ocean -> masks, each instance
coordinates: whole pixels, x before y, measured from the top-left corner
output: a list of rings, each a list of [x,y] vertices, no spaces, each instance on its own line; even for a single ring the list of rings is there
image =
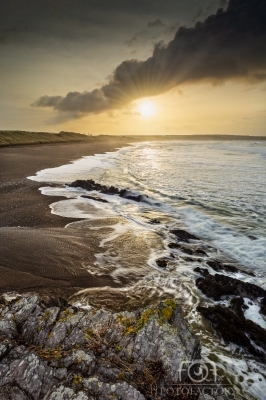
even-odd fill
[[[83,231],[86,236],[91,229],[99,231],[102,252],[96,255],[97,262],[93,265],[81,265],[95,275],[110,274],[117,284],[117,288],[104,288],[86,289],[76,294],[72,299],[78,303],[107,304],[115,309],[138,306],[163,298],[174,297],[180,305],[191,328],[199,337],[202,343],[202,360],[215,362],[220,379],[232,386],[238,392],[257,399],[265,399],[266,383],[265,364],[255,357],[250,356],[233,344],[226,344],[197,311],[197,306],[228,305],[231,296],[225,296],[218,301],[206,296],[194,282],[200,275],[196,268],[207,267],[211,274],[217,273],[207,264],[208,260],[216,260],[236,267],[238,272],[222,271],[222,274],[266,289],[266,141],[185,141],[137,142],[114,152],[85,157],[57,168],[41,170],[30,179],[45,183],[41,190],[44,195],[63,196],[67,199],[51,204],[51,212],[66,217],[76,218],[77,222],[66,225]],[[134,195],[141,195],[144,201],[138,202],[115,195],[89,192],[92,198],[88,198],[86,190],[67,186],[77,179],[86,180],[91,179],[100,184],[129,190]],[[245,299],[245,317],[266,329],[266,319],[259,311],[259,299]],[[185,230],[200,239],[194,243],[194,254],[189,245],[176,246],[172,231],[177,229]],[[157,260],[164,260],[163,265]]]

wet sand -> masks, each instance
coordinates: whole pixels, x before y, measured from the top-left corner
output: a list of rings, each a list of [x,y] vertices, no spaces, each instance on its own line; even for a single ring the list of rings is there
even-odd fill
[[[33,175],[41,169],[56,167],[70,162],[83,156],[97,154],[112,151],[128,144],[128,139],[122,138],[114,138],[89,143],[84,143],[20,146],[5,148],[0,148],[0,289],[0,293],[12,290],[23,292],[31,291],[68,296],[83,288],[108,286],[115,287],[120,285],[107,275],[96,276],[89,273],[86,267],[95,262],[95,253],[99,253],[100,231],[86,235],[78,229],[64,228],[69,223],[75,220],[51,214],[50,204],[62,198],[42,195],[38,188],[45,185],[28,180],[27,177]]]

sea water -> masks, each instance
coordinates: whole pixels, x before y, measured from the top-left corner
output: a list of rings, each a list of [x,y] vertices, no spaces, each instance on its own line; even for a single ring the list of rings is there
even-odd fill
[[[241,270],[236,274],[226,274],[238,279],[251,282],[266,289],[266,141],[210,141],[174,141],[142,142],[128,146],[111,153],[84,157],[61,167],[40,171],[31,179],[52,184],[41,188],[43,195],[65,196],[66,200],[51,204],[52,213],[81,220],[70,225],[85,231],[108,219],[114,221],[111,232],[101,241],[102,253],[96,254],[96,265],[88,267],[91,273],[110,273],[118,283],[123,282],[123,276],[134,272],[134,263],[138,263],[137,253],[145,243],[147,255],[143,267],[143,274],[135,278],[134,284],[116,289],[89,289],[76,294],[77,301],[85,302],[93,296],[105,301],[116,292],[120,291],[121,298],[133,302],[145,298],[155,299],[165,296],[174,296],[181,306],[192,329],[201,338],[203,361],[215,360],[221,379],[225,378],[240,392],[258,399],[264,398],[266,373],[263,365],[235,349],[232,345],[224,345],[206,324],[196,310],[197,305],[214,304],[196,288],[194,267],[204,265],[204,259],[192,263],[177,250],[169,249],[168,245],[173,239],[169,230],[176,228],[184,229],[202,239],[202,248],[210,257],[234,264]],[[146,195],[146,201],[138,203],[118,196],[99,194],[108,203],[103,203],[82,197],[86,191],[82,189],[71,188],[66,185],[78,179],[92,179],[101,184],[130,189],[135,194]],[[266,320],[259,312],[258,304],[254,303],[245,312],[245,316],[265,328]],[[163,256],[169,259],[168,268],[162,272],[155,261]],[[245,271],[255,272],[255,277],[246,275]],[[143,243],[138,248],[140,237]]]

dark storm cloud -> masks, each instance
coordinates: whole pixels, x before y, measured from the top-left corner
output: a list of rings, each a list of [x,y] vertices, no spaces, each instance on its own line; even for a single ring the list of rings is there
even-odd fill
[[[23,43],[28,40],[40,41],[50,39],[75,40],[79,40],[83,38],[95,37],[99,30],[108,29],[111,25],[116,26],[125,20],[126,22],[131,16],[135,17],[137,7],[139,6],[140,12],[147,12],[147,5],[145,1],[143,5],[137,0],[135,4],[129,0],[56,0],[4,0],[0,2],[0,37],[7,43]],[[124,19],[120,17],[123,15]]]
[[[197,12],[193,19],[192,18],[192,22],[193,24],[200,20],[203,16],[204,18],[204,13],[202,8],[200,8]]]
[[[100,112],[104,109],[111,108],[109,99],[104,95],[103,89],[96,89],[92,91],[80,93],[81,92],[72,92],[68,93],[65,97],[59,96],[42,96],[32,104],[32,106],[39,107],[53,107],[58,110],[63,111],[76,111],[82,113],[86,113],[91,112],[96,113]]]
[[[199,0],[163,0],[111,0],[6,0],[2,0],[0,4],[0,43],[22,45],[34,43],[45,45],[50,45],[59,40],[65,43],[91,39],[96,43],[100,37],[109,38],[113,41],[114,37],[124,42],[129,35],[147,25],[149,21],[153,22],[160,19],[168,26],[174,24],[173,16],[177,16],[178,20],[187,23],[191,18],[191,13],[195,13]],[[210,0],[200,0],[200,4],[204,9]],[[219,0],[213,0],[217,5]]]
[[[147,15],[147,22],[158,15],[172,15],[176,10],[189,9],[195,0],[188,0],[188,5],[184,6],[175,0],[165,0],[162,4],[161,0],[53,0],[4,0],[0,2],[0,37],[2,42],[9,43],[15,42],[20,43],[31,40],[40,41],[50,39],[75,40],[91,37],[95,38],[103,30],[113,28],[118,31],[130,24],[135,25],[141,17]]]
[[[257,81],[266,79],[266,0],[230,0],[227,10],[219,9],[216,14],[208,17],[203,23],[199,22],[192,28],[180,27],[174,38],[167,46],[155,45],[152,56],[145,61],[127,60],[121,63],[115,70],[108,84],[91,92],[71,92],[57,103],[54,96],[50,98],[54,109],[60,111],[75,111],[83,113],[93,113],[122,107],[135,99],[147,96],[157,95],[183,83],[196,82],[203,80],[222,81],[230,79],[241,79]],[[49,99],[48,95],[45,99],[47,107]]]

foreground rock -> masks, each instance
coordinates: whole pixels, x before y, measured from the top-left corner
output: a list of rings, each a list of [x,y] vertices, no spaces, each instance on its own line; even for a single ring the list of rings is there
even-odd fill
[[[104,310],[78,308],[67,304],[61,299],[45,303],[36,296],[21,296],[17,294],[5,294],[0,299],[0,399],[24,400],[29,399],[42,399],[49,400],[72,399],[80,400],[91,399],[121,399],[125,400],[168,399],[169,389],[179,383],[179,368],[184,360],[189,361],[200,358],[200,342],[189,330],[187,324],[181,316],[180,311],[172,300],[140,311],[114,314]],[[188,381],[188,374],[185,368],[182,373],[182,382]],[[186,398],[198,398],[194,396]]]
[[[108,186],[97,183],[93,180],[89,179],[91,180],[77,180],[70,184],[69,186],[71,187],[82,188],[88,191],[97,191],[104,194],[115,195],[117,195],[123,198],[124,198],[138,202],[143,202],[147,201],[147,196],[141,195],[135,195],[127,189],[121,189],[121,190],[113,186],[108,187]],[[93,199],[96,200],[101,201],[103,201],[96,198]],[[87,196],[82,196],[85,197]]]

